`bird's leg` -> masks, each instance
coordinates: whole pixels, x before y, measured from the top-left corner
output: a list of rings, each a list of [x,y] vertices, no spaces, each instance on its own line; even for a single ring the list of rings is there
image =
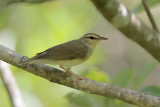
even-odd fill
[[[72,72],[69,67],[67,68],[66,68],[62,66],[59,67],[65,70],[65,71],[71,74],[74,74],[78,79],[79,80],[87,80],[89,78],[83,77],[82,77]]]
[[[87,80],[88,78],[80,76],[72,72],[70,67],[68,67],[67,70],[73,74],[79,79],[76,80]]]
[[[65,71],[71,74],[74,73],[69,70],[71,69],[68,69],[62,66],[59,67],[65,70]]]

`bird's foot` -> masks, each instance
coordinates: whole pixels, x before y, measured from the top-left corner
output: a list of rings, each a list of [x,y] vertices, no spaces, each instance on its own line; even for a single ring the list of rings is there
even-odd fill
[[[88,80],[88,78],[87,77],[83,77],[73,73],[77,78],[77,80]]]
[[[76,82],[78,86],[80,80],[88,80],[88,78],[87,77],[83,77],[73,73],[76,77],[77,77]]]
[[[59,66],[67,72],[71,74],[74,74],[77,78],[76,83],[77,81],[77,85],[78,84],[80,80],[88,80],[88,78],[87,77],[83,77],[78,75],[74,73],[68,69],[64,67],[61,66]]]
[[[74,73],[72,72],[68,69],[62,66],[59,67],[65,70],[65,71],[69,73]]]

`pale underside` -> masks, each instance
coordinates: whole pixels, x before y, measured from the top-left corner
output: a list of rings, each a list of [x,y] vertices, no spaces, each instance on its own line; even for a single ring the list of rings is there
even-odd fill
[[[35,63],[46,64],[57,65],[67,67],[67,68],[71,68],[73,66],[79,65],[80,64],[86,61],[87,60],[82,59],[84,60],[80,59],[66,60],[56,60],[52,61],[54,60],[42,59],[39,59],[31,61],[28,63]]]

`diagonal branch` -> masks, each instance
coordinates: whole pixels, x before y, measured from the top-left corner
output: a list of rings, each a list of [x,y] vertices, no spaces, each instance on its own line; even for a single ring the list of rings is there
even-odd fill
[[[118,99],[124,101],[128,103],[133,104],[144,107],[158,107],[160,104],[160,98],[149,95],[145,95],[145,94],[128,89],[122,88],[116,86],[110,85],[106,83],[102,83],[97,81],[89,80],[81,80],[77,85],[76,78],[74,75],[71,75],[62,71],[46,65],[32,64],[28,64],[18,65],[18,63],[22,60],[26,60],[26,58],[5,47],[1,45],[0,46],[0,60],[2,60],[15,66],[25,70],[31,73],[46,79],[52,82],[64,85],[78,90],[85,91],[89,93],[107,97]]]
[[[99,11],[100,12],[101,12],[104,17],[111,23],[121,32],[127,37],[132,40],[139,44],[141,46],[153,56],[156,60],[160,62],[160,33],[159,33],[156,31],[149,27],[138,18],[132,13],[121,3],[120,3],[116,0],[91,0]]]
[[[49,1],[54,1],[52,0],[6,0],[7,5],[8,4],[19,3],[41,3]]]
[[[147,3],[146,0],[142,0],[142,3],[146,12],[151,23],[154,30],[157,30],[155,31],[159,32],[158,28],[151,13],[150,11]]]

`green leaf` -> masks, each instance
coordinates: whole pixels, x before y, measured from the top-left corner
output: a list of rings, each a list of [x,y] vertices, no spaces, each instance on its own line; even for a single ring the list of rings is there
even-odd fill
[[[4,26],[5,28],[7,23],[7,19],[8,13],[7,15],[7,10],[3,11],[0,11],[0,30],[4,28]]]
[[[141,12],[145,9],[144,8],[142,4],[142,2],[139,2],[141,3],[137,5],[132,11],[132,12],[136,13]],[[149,8],[154,6],[158,4],[159,2],[160,4],[160,0],[147,0],[147,5],[148,3]]]
[[[146,64],[143,68],[141,72],[136,76],[135,77],[133,83],[133,88],[136,89],[141,85],[141,84],[153,70],[157,64],[156,62],[153,62]]]
[[[75,93],[70,93],[66,95],[66,96],[70,103],[75,104],[76,107],[76,105],[86,107],[91,107],[89,99],[87,95],[82,95]]]
[[[155,96],[160,97],[160,87],[156,86],[149,86],[141,90],[141,92]]]
[[[92,69],[86,72],[84,72],[84,74],[82,75],[84,75],[88,78],[92,80],[100,81],[101,82],[109,83],[110,82],[110,78],[108,74],[104,72],[97,69]]]
[[[123,87],[127,87],[133,78],[135,74],[135,71],[134,70],[130,68],[131,69],[127,69],[118,73],[115,77],[112,83],[115,85]]]
[[[72,92],[68,94],[67,93],[66,97],[69,102],[70,106],[71,107],[99,107],[97,106],[102,107],[106,107],[105,104],[105,99],[107,98],[100,96],[94,95],[83,93],[78,93]]]

